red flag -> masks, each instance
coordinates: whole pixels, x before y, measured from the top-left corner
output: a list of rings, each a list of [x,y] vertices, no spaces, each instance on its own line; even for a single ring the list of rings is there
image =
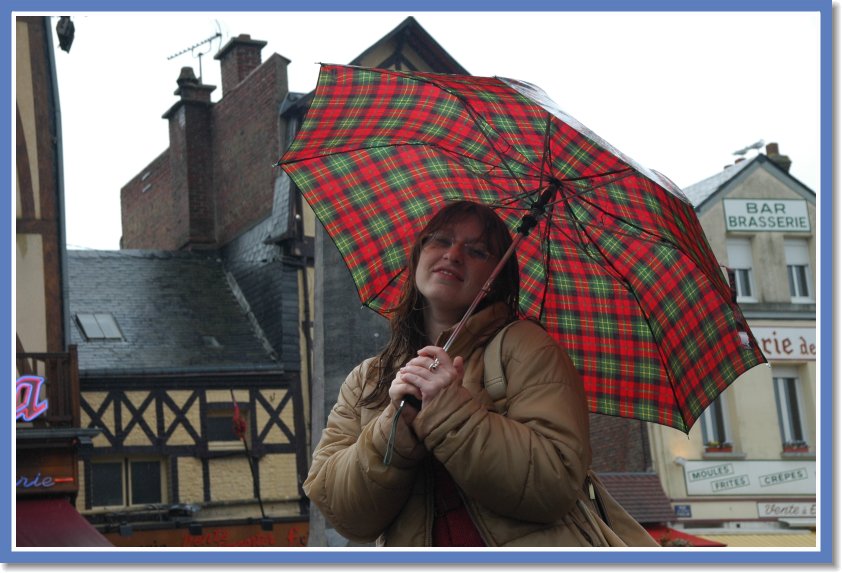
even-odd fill
[[[238,438],[244,441],[245,440],[246,424],[245,420],[241,416],[239,406],[237,402],[234,402],[234,413],[232,423],[232,427],[235,434]]]

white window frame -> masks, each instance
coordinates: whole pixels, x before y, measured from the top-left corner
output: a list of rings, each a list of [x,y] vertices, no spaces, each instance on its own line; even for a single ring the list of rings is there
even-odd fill
[[[727,399],[724,394],[720,394],[718,398],[707,407],[700,417],[701,423],[703,445],[715,443],[723,444],[728,443],[733,444],[729,417],[728,413],[729,411]],[[719,434],[720,430],[717,415],[721,418],[722,426],[721,430],[723,434]]]
[[[784,244],[785,256],[787,268],[787,278],[789,286],[790,295],[792,303],[810,303],[814,302],[814,292],[809,252],[809,248],[806,240],[802,239],[785,239]],[[800,274],[803,273],[803,278],[807,291],[806,293],[802,293],[798,287],[800,282],[796,273]],[[793,292],[794,284],[797,290]],[[798,273],[797,269],[802,272]]]
[[[729,237],[726,241],[729,268],[735,271],[735,280],[737,292],[737,303],[746,302],[752,303],[758,302],[757,293],[756,282],[754,278],[753,265],[752,243],[750,238],[740,237]],[[749,294],[745,294],[745,286],[748,286]],[[748,284],[744,285],[747,279]]]
[[[807,430],[805,422],[805,416],[803,386],[800,374],[797,367],[791,366],[772,366],[772,372],[778,419],[782,443],[801,441],[807,443]],[[791,395],[787,387],[791,383],[794,391],[794,398],[797,403],[793,405]]]

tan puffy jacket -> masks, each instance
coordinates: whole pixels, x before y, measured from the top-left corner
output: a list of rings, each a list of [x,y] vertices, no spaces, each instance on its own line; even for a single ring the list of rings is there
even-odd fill
[[[354,369],[343,384],[315,453],[303,490],[341,534],[351,540],[389,546],[431,546],[433,511],[431,455],[442,462],[460,488],[472,517],[487,546],[586,546],[590,544],[570,520],[590,462],[588,415],[582,382],[567,354],[538,324],[523,320],[508,330],[502,351],[507,384],[507,415],[498,414],[483,387],[483,353],[485,345],[506,322],[505,307],[494,304],[471,317],[448,354],[466,360],[462,386],[451,385],[425,404],[410,428],[400,420],[393,457],[388,467],[382,462],[396,409],[390,404],[375,409],[357,406],[371,358]]]

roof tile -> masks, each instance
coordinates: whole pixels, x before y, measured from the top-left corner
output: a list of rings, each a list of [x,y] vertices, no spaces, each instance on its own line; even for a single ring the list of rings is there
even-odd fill
[[[648,472],[631,473],[597,473],[598,477],[605,485],[610,495],[621,505],[640,523],[660,523],[673,521],[675,517],[671,504],[664,491],[657,474]]]

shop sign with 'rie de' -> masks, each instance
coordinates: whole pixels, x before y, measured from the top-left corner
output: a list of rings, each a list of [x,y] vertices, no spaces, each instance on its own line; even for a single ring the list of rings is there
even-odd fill
[[[756,338],[765,357],[769,360],[780,360],[815,361],[817,357],[816,328],[806,327],[753,327],[752,331]]]

